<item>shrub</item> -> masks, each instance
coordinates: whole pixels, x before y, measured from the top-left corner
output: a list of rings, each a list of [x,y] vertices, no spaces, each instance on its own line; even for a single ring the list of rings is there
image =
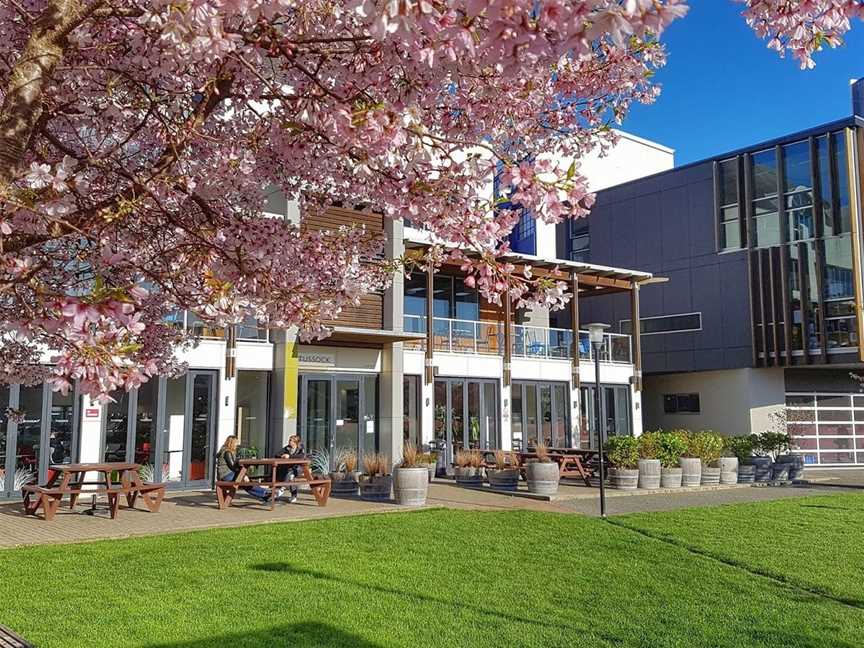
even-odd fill
[[[411,468],[420,467],[420,461],[421,455],[420,451],[416,445],[410,442],[406,442],[403,447],[402,460],[400,466],[406,468]]]
[[[658,459],[659,447],[661,433],[658,431],[650,431],[642,434],[638,439],[638,447],[639,457],[642,459]]]
[[[551,463],[552,461],[549,455],[549,451],[547,445],[542,442],[537,442],[535,450],[537,456],[537,460],[542,463]]]
[[[607,441],[605,448],[609,462],[613,467],[623,469],[634,469],[638,467],[639,453],[639,444],[637,438],[630,436],[612,436]]]
[[[371,477],[378,475],[384,475],[388,473],[388,462],[386,456],[376,453],[367,453],[363,455],[364,473]]]
[[[469,453],[469,459],[470,463],[469,465],[475,468],[479,468],[483,466],[484,462],[483,458],[483,454],[479,451],[475,450],[471,450]]]
[[[471,465],[471,461],[470,452],[463,450],[457,450],[454,457],[454,463],[459,467],[468,467]]]
[[[661,465],[667,468],[671,468],[679,466],[679,459],[686,451],[688,447],[688,441],[686,435],[683,431],[662,431],[659,437],[657,458],[661,461]]]
[[[787,432],[771,431],[765,431],[756,436],[756,448],[763,454],[771,457],[774,461],[779,456],[792,448],[792,442],[790,437]]]
[[[698,433],[689,435],[689,445],[688,452],[691,456],[700,458],[705,465],[712,465],[716,463],[722,454],[724,442],[722,437],[718,434],[710,430],[706,430]]]
[[[724,451],[730,455],[738,458],[739,462],[743,464],[749,461],[752,456],[754,448],[754,442],[753,435],[746,435],[744,436],[732,436],[724,438]]]
[[[494,453],[494,457],[497,470],[503,470],[507,468],[507,453],[501,449],[497,449]]]

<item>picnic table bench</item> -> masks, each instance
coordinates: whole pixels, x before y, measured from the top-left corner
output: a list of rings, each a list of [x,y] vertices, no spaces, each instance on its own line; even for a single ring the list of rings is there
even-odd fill
[[[326,506],[331,490],[331,479],[315,479],[311,472],[311,460],[307,459],[275,457],[277,458],[266,458],[244,459],[239,461],[241,468],[233,481],[217,480],[215,484],[218,504],[220,510],[230,506],[238,490],[248,490],[256,486],[266,486],[270,488],[270,510],[275,510],[276,490],[280,487],[290,487],[309,486],[318,506]],[[304,475],[303,479],[281,480],[277,478],[279,466],[302,466]],[[255,467],[262,467],[271,469],[262,475],[250,474],[250,469]]]
[[[45,521],[52,520],[59,508],[64,496],[68,496],[70,509],[74,508],[80,495],[105,495],[108,500],[111,518],[116,519],[119,509],[121,495],[125,497],[128,508],[134,508],[136,501],[140,497],[150,512],[158,512],[165,493],[165,484],[144,482],[138,473],[141,464],[122,462],[105,462],[51,465],[50,470],[52,476],[45,485],[29,484],[21,487],[25,515],[36,515],[41,507]],[[98,473],[102,477],[95,479],[87,479],[87,473]],[[112,480],[114,473],[119,474],[119,482]]]
[[[587,487],[592,487],[591,479],[595,474],[595,465],[598,451],[570,448],[549,448],[548,457],[559,464],[559,475],[563,478],[581,478]],[[538,454],[534,452],[513,451],[520,459],[520,470],[524,471],[526,462],[538,458]],[[483,450],[484,455],[493,454],[494,450]],[[494,467],[494,462],[486,461],[486,467]]]

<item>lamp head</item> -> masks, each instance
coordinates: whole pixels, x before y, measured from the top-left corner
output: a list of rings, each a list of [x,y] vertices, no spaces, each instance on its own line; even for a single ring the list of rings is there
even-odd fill
[[[602,344],[604,333],[609,328],[609,325],[601,323],[592,323],[587,325],[589,333],[589,339],[592,344]]]

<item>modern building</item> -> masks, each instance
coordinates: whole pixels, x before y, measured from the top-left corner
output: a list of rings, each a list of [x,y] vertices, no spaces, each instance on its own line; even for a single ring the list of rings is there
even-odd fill
[[[302,344],[291,331],[269,331],[252,322],[229,331],[211,328],[190,312],[177,314],[177,323],[196,334],[198,345],[181,354],[190,371],[178,378],[156,378],[135,391],[115,394],[115,401],[103,406],[75,394],[62,396],[43,386],[14,385],[0,388],[0,413],[8,406],[23,413],[23,420],[0,418],[0,496],[16,496],[16,479],[46,478],[51,464],[75,461],[130,460],[147,466],[153,477],[177,488],[207,488],[212,483],[215,452],[228,433],[238,434],[244,451],[261,456],[271,455],[296,431],[310,450],[378,451],[398,460],[404,441],[435,447],[443,469],[459,448],[527,448],[541,439],[551,446],[589,446],[592,442],[580,404],[594,393],[594,374],[587,334],[578,332],[580,306],[620,291],[638,309],[639,287],[656,281],[650,273],[555,259],[555,227],[542,225],[534,234],[534,248],[525,244],[510,258],[516,265],[531,264],[539,274],[558,266],[579,295],[569,312],[576,315],[565,328],[552,326],[548,312],[515,312],[510,303],[490,304],[465,283],[458,266],[446,266],[433,274],[397,275],[386,292],[364,296],[358,306],[346,309],[332,325],[332,336],[312,344]],[[642,429],[638,335],[608,334],[601,353],[602,409],[611,433],[638,434]],[[386,254],[395,257],[421,251],[430,244],[425,233],[371,211],[334,207],[323,214],[308,217],[300,226],[321,231],[356,222],[388,235]],[[625,170],[630,178],[672,167],[672,151],[624,134],[620,145],[607,156],[589,162],[599,187]],[[296,205],[275,195],[267,209],[271,217],[298,219]]]
[[[713,429],[724,433],[743,434],[768,429],[768,414],[786,408],[788,427],[807,463],[837,467],[864,463],[864,396],[854,375],[862,374],[862,259],[861,158],[864,148],[864,81],[852,85],[853,113],[850,117],[601,190],[589,219],[559,227],[558,255],[569,259],[638,268],[669,278],[669,282],[644,294],[640,322],[644,368],[643,419],[646,429],[667,428]],[[585,306],[584,316],[613,324],[615,331],[628,335],[634,328],[627,299],[614,297]]]

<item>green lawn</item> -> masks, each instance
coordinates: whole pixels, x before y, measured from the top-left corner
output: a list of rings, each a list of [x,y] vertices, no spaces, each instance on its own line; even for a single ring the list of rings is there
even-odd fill
[[[680,646],[853,647],[864,642],[864,583],[862,577],[864,494],[820,497],[618,518],[614,523],[575,516],[522,512],[427,511],[209,531],[109,542],[0,551],[0,620],[40,646],[131,646],[205,648],[225,646],[370,647],[379,646]],[[669,535],[673,543],[645,535]]]

